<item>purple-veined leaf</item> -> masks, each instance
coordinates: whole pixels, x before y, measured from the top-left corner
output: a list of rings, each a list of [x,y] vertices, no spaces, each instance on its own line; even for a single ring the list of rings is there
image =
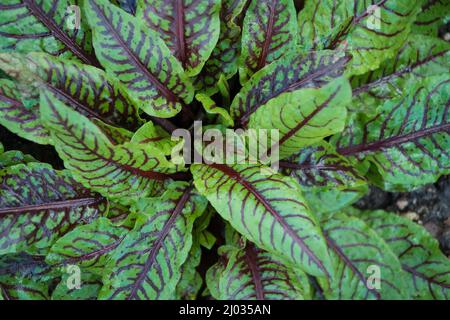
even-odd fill
[[[27,106],[23,103],[17,84],[10,80],[4,79],[0,79],[0,124],[21,137],[41,144],[49,144],[49,135],[46,129],[42,125],[39,118],[39,108],[38,104]]]
[[[307,148],[303,148],[300,152],[279,163],[283,173],[296,179],[302,187],[303,194],[313,212],[334,212],[351,204],[364,195],[368,189],[366,180],[346,158],[338,154],[333,147],[324,141],[318,143]]]
[[[46,257],[46,263],[50,265],[62,266],[71,265],[77,265],[83,271],[93,272],[101,275],[104,268],[109,258],[110,253],[121,244],[128,230],[125,228],[114,226],[112,222],[105,218],[100,218],[89,224],[80,226],[74,229],[57,240],[52,246]]]
[[[176,295],[176,287],[181,275],[180,269],[187,257],[192,245],[192,229],[195,219],[206,209],[207,200],[196,194],[192,187],[184,183],[176,183],[169,186],[165,193],[159,198],[151,198],[143,199],[137,203],[136,208],[141,214],[137,221],[136,226],[124,239],[121,244],[113,251],[103,279],[104,285],[100,293],[99,299],[155,300],[160,299],[173,299]]]
[[[51,284],[54,276],[51,269],[45,263],[42,257],[38,256],[34,256],[23,254],[9,254],[0,256],[0,301],[2,296],[4,300],[46,300],[50,299],[49,293]]]
[[[450,80],[447,75],[430,77],[409,88],[409,93],[404,96],[386,102],[371,114],[358,114],[352,119],[344,132],[333,139],[339,153],[351,159],[368,161],[377,168],[367,173],[368,179],[387,190],[409,190],[424,184],[434,182],[442,175],[450,172],[450,158],[448,152],[450,148],[450,116],[449,112],[450,104]]]
[[[423,0],[385,0],[367,1],[351,0],[345,1],[307,0],[303,9],[299,14],[298,20],[300,28],[300,42],[304,50],[311,50],[334,49],[349,52],[353,57],[349,67],[348,74],[362,74],[370,70],[376,69],[386,59],[392,57],[402,45],[410,32],[411,26],[420,10]]]
[[[295,6],[292,0],[252,0],[244,19],[242,33],[242,47],[241,52],[242,65],[240,71],[241,82],[245,83],[250,76],[268,64],[278,59],[284,54],[296,48],[298,41],[298,29]]]
[[[268,151],[269,155],[276,148],[279,154],[281,160],[299,151],[300,148],[308,146],[322,140],[326,137],[336,133],[341,132],[344,128],[347,115],[347,111],[346,107],[351,101],[352,94],[350,85],[347,79],[342,77],[334,80],[322,87],[301,89],[291,92],[284,93],[272,99],[263,106],[257,109],[250,117],[248,128],[253,129],[279,129],[279,139],[276,144],[271,146]]]
[[[357,300],[380,299],[405,299],[409,298],[406,281],[406,275],[401,268],[400,262],[384,241],[361,220],[341,213],[324,215],[321,224],[329,249],[334,270],[334,276],[330,282],[319,279],[327,299],[346,299]]]
[[[381,237],[382,237],[394,253],[398,256],[403,269],[408,276],[411,293],[414,298],[425,299],[435,299],[448,300],[450,297],[450,260],[440,252],[439,243],[421,226],[416,224],[405,218],[395,214],[382,211],[367,211],[357,216],[362,219]]]
[[[220,28],[219,16],[221,0],[143,0],[138,2],[137,12],[136,16],[145,21],[148,26],[160,35],[174,56],[178,59],[189,76],[194,76],[198,74],[209,57],[217,42],[219,36]]]
[[[95,51],[100,62],[107,72],[116,78],[125,85],[131,98],[140,104],[142,110],[151,115],[165,118],[173,116],[181,110],[184,100],[187,104],[193,100],[193,87],[186,75],[184,75],[182,66],[170,53],[167,47],[155,32],[151,30],[136,18],[111,4],[105,0],[86,0],[84,12],[93,31],[93,40]]]
[[[3,153],[0,153],[0,169],[2,169],[18,164],[24,164],[32,162],[39,162],[31,156],[27,154],[24,154],[20,151],[14,150],[10,150],[12,151],[7,151]]]
[[[43,51],[56,56],[72,57],[86,64],[100,66],[93,52],[91,41],[91,36],[80,19],[79,12],[80,8],[76,6],[77,1],[71,0],[5,0],[0,5],[0,52],[19,52],[26,53]]]
[[[220,13],[220,34],[217,44],[210,57],[205,64],[200,74],[196,76],[195,84],[195,88],[202,91],[206,95],[211,96],[219,91],[217,84],[222,76],[226,81],[236,74],[238,69],[238,56],[241,45],[241,29],[243,17],[252,0],[222,0],[222,5]]]
[[[422,6],[422,11],[418,14],[417,18],[412,27],[412,32],[415,33],[425,34],[431,36],[437,37],[439,34],[439,28],[443,25],[450,20],[450,2],[447,0],[426,0]]]
[[[310,212],[303,199],[299,186],[293,179],[277,174],[270,175],[261,173],[262,167],[257,165],[193,164],[191,168],[197,190],[206,197],[221,216],[230,223],[240,233],[260,247],[280,257],[286,262],[291,263],[311,274],[319,276],[330,276],[327,268],[329,260],[326,250],[326,245],[314,216]]]
[[[60,282],[53,291],[51,296],[51,300],[92,300],[96,300],[99,292],[102,286],[101,277],[84,271],[80,273],[80,279],[81,283],[79,288],[75,287],[69,289],[68,284],[73,276],[72,274],[66,272],[62,274],[62,277]]]
[[[339,53],[335,53],[330,51],[323,51],[321,52],[312,52],[304,55],[296,53],[289,54],[267,66],[256,73],[253,76],[244,86],[239,93],[234,99],[231,106],[231,112],[236,124],[244,127],[247,125],[251,115],[272,99],[284,93],[306,88],[317,88],[322,86],[334,79],[342,76],[344,69],[350,58]]]
[[[147,122],[136,131],[132,137],[131,142],[147,146],[158,149],[166,155],[170,155],[172,153],[172,149],[179,143],[184,143],[175,139],[172,140],[172,136],[160,127],[155,125],[151,122]]]
[[[65,162],[65,166],[73,173],[75,179],[90,189],[95,190],[107,197],[124,201],[131,201],[134,197],[150,195],[166,180],[174,176],[166,173],[174,168],[172,164],[166,160],[159,150],[134,143],[127,143],[119,145],[113,145],[105,134],[87,118],[77,113],[59,101],[50,91],[45,90],[41,91],[41,116],[44,124],[50,132],[58,153]]]
[[[201,261],[201,256],[202,252],[201,247],[199,241],[195,239],[196,234],[193,235],[193,240],[191,249],[185,262],[181,267],[181,276],[176,288],[176,295],[177,299],[186,300],[195,300],[202,286],[203,282],[202,277],[196,269],[199,265]]]
[[[234,122],[230,115],[228,111],[224,108],[219,107],[210,97],[204,94],[200,93],[195,96],[198,101],[200,102],[207,113],[212,115],[216,115],[220,118],[219,122],[226,126],[230,126],[230,127],[234,126]]]
[[[136,5],[136,0],[116,0],[112,2],[117,2],[117,6],[118,5],[124,10],[129,13],[133,15],[136,15],[136,9],[137,3]]]
[[[49,165],[36,163],[20,164],[8,167],[0,171],[0,250],[1,254],[25,251],[35,254],[46,253],[52,244],[60,237],[78,225],[84,224],[94,220],[99,216],[105,214],[108,206],[105,198],[84,188],[72,178],[68,171],[55,171]]]

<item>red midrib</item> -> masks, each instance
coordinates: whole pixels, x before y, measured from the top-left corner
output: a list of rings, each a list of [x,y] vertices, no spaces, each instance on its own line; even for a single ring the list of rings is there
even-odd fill
[[[187,58],[186,55],[186,45],[184,32],[185,18],[184,7],[183,0],[176,0],[175,5],[175,29],[176,35],[175,33],[177,48],[178,58],[184,68],[186,69]]]
[[[275,1],[274,0],[271,4],[269,0],[269,8],[270,12],[267,30],[266,35],[260,56],[256,67],[255,72],[259,70],[263,67],[265,66],[267,58],[269,51],[269,47],[272,41],[273,30],[274,26],[275,5]]]
[[[265,294],[262,285],[260,270],[259,269],[257,256],[258,254],[253,244],[249,243],[248,243],[245,249],[245,255],[246,261],[249,267],[250,271],[252,275],[253,282],[255,286],[256,298],[258,300],[265,300]]]
[[[0,215],[15,214],[20,214],[26,212],[26,213],[33,212],[37,212],[45,210],[68,208],[76,207],[81,206],[87,206],[96,204],[102,201],[102,198],[95,198],[91,197],[89,198],[85,198],[66,200],[53,202],[49,202],[44,204],[30,205],[26,205],[19,207],[0,208]]]

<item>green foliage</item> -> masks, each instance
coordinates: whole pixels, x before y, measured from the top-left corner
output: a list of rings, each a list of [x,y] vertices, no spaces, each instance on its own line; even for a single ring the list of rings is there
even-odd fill
[[[441,27],[449,21],[448,1],[414,0],[357,1],[307,0],[297,13],[293,0],[180,0],[176,1],[78,0],[0,0],[0,125],[22,138],[55,150],[66,169],[58,170],[20,151],[11,149],[9,141],[0,142],[0,300],[196,299],[203,294],[215,299],[438,299],[450,299],[450,263],[435,240],[421,225],[386,211],[360,212],[351,206],[373,185],[388,191],[411,191],[450,173],[450,84],[449,43],[439,37]],[[253,132],[278,129],[278,141],[267,148],[278,153],[280,161],[269,167],[265,159],[241,158],[242,153],[264,145],[250,141]],[[180,128],[198,136],[195,119],[219,133],[234,128],[233,142],[213,138],[200,142],[178,135]],[[179,158],[180,150],[193,145],[196,152],[214,145],[214,156],[192,164]],[[80,271],[80,288],[72,287],[71,267]],[[216,258],[209,270],[204,270],[205,259]],[[226,161],[220,161],[218,155],[226,153]],[[237,144],[241,149],[228,151]]]

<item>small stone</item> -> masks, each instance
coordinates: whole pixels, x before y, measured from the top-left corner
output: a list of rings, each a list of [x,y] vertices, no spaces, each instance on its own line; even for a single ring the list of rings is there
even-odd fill
[[[440,226],[432,221],[431,221],[424,224],[424,227],[433,237],[437,238],[439,234],[440,234],[442,230]]]
[[[407,207],[409,202],[405,199],[401,199],[396,202],[397,207],[401,210],[403,210]]]
[[[419,216],[416,212],[410,211],[402,215],[412,221],[418,221],[420,217]]]

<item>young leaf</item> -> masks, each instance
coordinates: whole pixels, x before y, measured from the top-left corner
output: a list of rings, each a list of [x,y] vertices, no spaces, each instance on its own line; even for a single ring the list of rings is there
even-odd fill
[[[244,86],[239,93],[234,99],[231,106],[231,111],[232,115],[235,119],[235,123],[245,127],[248,123],[250,116],[262,106],[283,93],[305,88],[316,88],[320,87],[334,79],[342,76],[345,67],[349,59],[339,53],[335,53],[328,51],[312,52],[305,55],[300,55],[296,53],[289,54],[267,66],[255,74]]]
[[[384,239],[391,249],[399,258],[403,269],[407,273],[411,292],[413,296],[422,299],[437,299],[448,300],[450,297],[450,260],[444,255],[440,251],[438,242],[422,227],[401,216],[394,214],[381,211],[365,212],[357,216],[365,220],[378,235]]]
[[[18,86],[12,81],[5,79],[0,79],[0,124],[21,137],[41,144],[49,144],[49,135],[46,129],[42,125],[39,118],[39,106],[36,104],[29,106],[25,106],[20,95]]]
[[[88,223],[107,211],[107,200],[97,194],[85,189],[73,179],[67,171],[55,171],[48,164],[30,163],[28,165],[20,164],[0,170],[0,254],[20,252],[25,251],[38,254],[46,253],[52,244],[60,237],[78,225]]]
[[[77,1],[71,0],[8,0],[0,3],[0,52],[20,52],[24,53],[37,52],[46,52],[53,55],[74,58],[86,64],[99,66],[91,45],[91,36],[79,19],[79,7],[76,6]]]
[[[250,76],[268,64],[278,59],[284,54],[297,47],[298,33],[298,28],[296,18],[296,12],[294,4],[292,0],[263,0],[261,1],[253,0],[245,15],[242,34],[242,67],[240,71],[241,82],[245,82]]]
[[[223,218],[228,221],[239,232],[262,248],[303,269],[310,274],[321,276],[328,275],[327,267],[329,259],[321,232],[315,219],[306,206],[298,186],[293,180],[277,174],[269,175],[260,174],[263,167],[255,165],[235,165],[213,164],[209,165],[195,164],[191,168],[197,190],[206,197]]]
[[[172,166],[157,149],[147,148],[141,145],[128,143],[121,145],[113,145],[100,129],[85,117],[77,113],[66,106],[52,94],[48,91],[43,91],[41,95],[41,115],[45,126],[49,129],[59,155],[65,162],[65,166],[71,170],[77,180],[93,190],[97,191],[108,197],[115,198],[126,196],[128,200],[138,196],[144,196],[150,194],[161,185],[164,180],[169,179],[170,175],[163,172]]]
[[[272,99],[250,116],[248,127],[256,129],[279,129],[279,141],[269,149],[268,153],[277,148],[281,160],[299,151],[300,148],[311,145],[327,137],[344,129],[347,114],[346,105],[351,102],[351,88],[349,82],[345,78],[341,77],[320,88],[304,89],[300,89],[292,92],[284,93]]]
[[[105,218],[100,218],[95,221],[87,225],[83,225],[76,228],[59,239],[54,243],[46,257],[46,263],[50,265],[76,265],[84,271],[94,272],[101,275],[109,257],[108,255],[121,243],[125,236],[127,229],[120,227],[114,226],[111,221]]]
[[[114,6],[105,0],[86,0],[85,13],[93,32],[94,48],[99,60],[109,74],[113,75],[126,86],[130,95],[136,102],[141,104],[144,111],[151,115],[165,118],[173,116],[181,110],[183,99],[187,104],[193,100],[193,87],[189,80],[184,74],[181,64],[171,54],[166,46],[157,34],[142,25],[137,18]]]
[[[352,121],[340,137],[334,139],[339,153],[350,158],[364,159],[371,162],[376,167],[377,171],[368,173],[368,178],[386,190],[410,190],[424,184],[436,181],[440,175],[449,173],[450,165],[448,151],[450,147],[449,131],[450,127],[449,101],[450,95],[450,79],[446,76],[440,76],[430,77],[410,88],[408,94],[393,100],[387,101],[372,115],[361,114]]]
[[[149,121],[137,130],[132,137],[131,142],[136,143],[150,147],[158,149],[166,155],[170,155],[172,153],[172,149],[181,141],[173,140],[171,135],[170,135],[160,127],[156,126],[151,122]]]
[[[171,53],[178,59],[189,76],[194,76],[198,74],[214,48],[219,37],[220,27],[219,15],[221,0],[143,0],[138,3],[137,12],[136,16],[145,21],[147,25],[158,33],[170,50]]]
[[[439,28],[450,20],[450,2],[447,0],[426,0],[422,6],[422,12],[418,14],[417,19],[414,23],[412,27],[412,32],[417,33],[423,34],[436,37],[439,35]]]
[[[207,113],[210,114],[214,115],[218,115],[220,119],[220,122],[224,124],[226,126],[230,126],[230,127],[234,126],[234,122],[229,113],[226,109],[219,107],[209,96],[200,93],[195,96],[198,101],[202,103],[202,105]]]
[[[353,57],[349,67],[349,74],[361,74],[379,67],[380,63],[389,58],[400,48],[410,32],[411,26],[420,10],[421,1],[399,0],[388,0],[366,1],[351,0],[347,1],[308,0],[299,15],[298,20],[300,28],[300,42],[305,50],[335,49],[349,52]]]
[[[399,262],[386,243],[361,220],[339,213],[332,215],[326,215],[322,220],[323,231],[328,245],[334,268],[334,275],[328,289],[321,280],[326,299],[403,299],[409,297],[405,280],[407,276],[402,270]]]
[[[152,300],[159,299],[174,299],[176,294],[176,286],[181,275],[180,268],[185,261],[192,245],[192,229],[195,219],[202,213],[206,206],[206,200],[194,193],[193,188],[184,183],[171,184],[161,198],[143,199],[137,205],[137,210],[143,214],[139,217],[135,228],[125,238],[122,243],[112,254],[103,279],[104,285],[99,295],[99,299],[125,299],[129,300],[142,299]]]

